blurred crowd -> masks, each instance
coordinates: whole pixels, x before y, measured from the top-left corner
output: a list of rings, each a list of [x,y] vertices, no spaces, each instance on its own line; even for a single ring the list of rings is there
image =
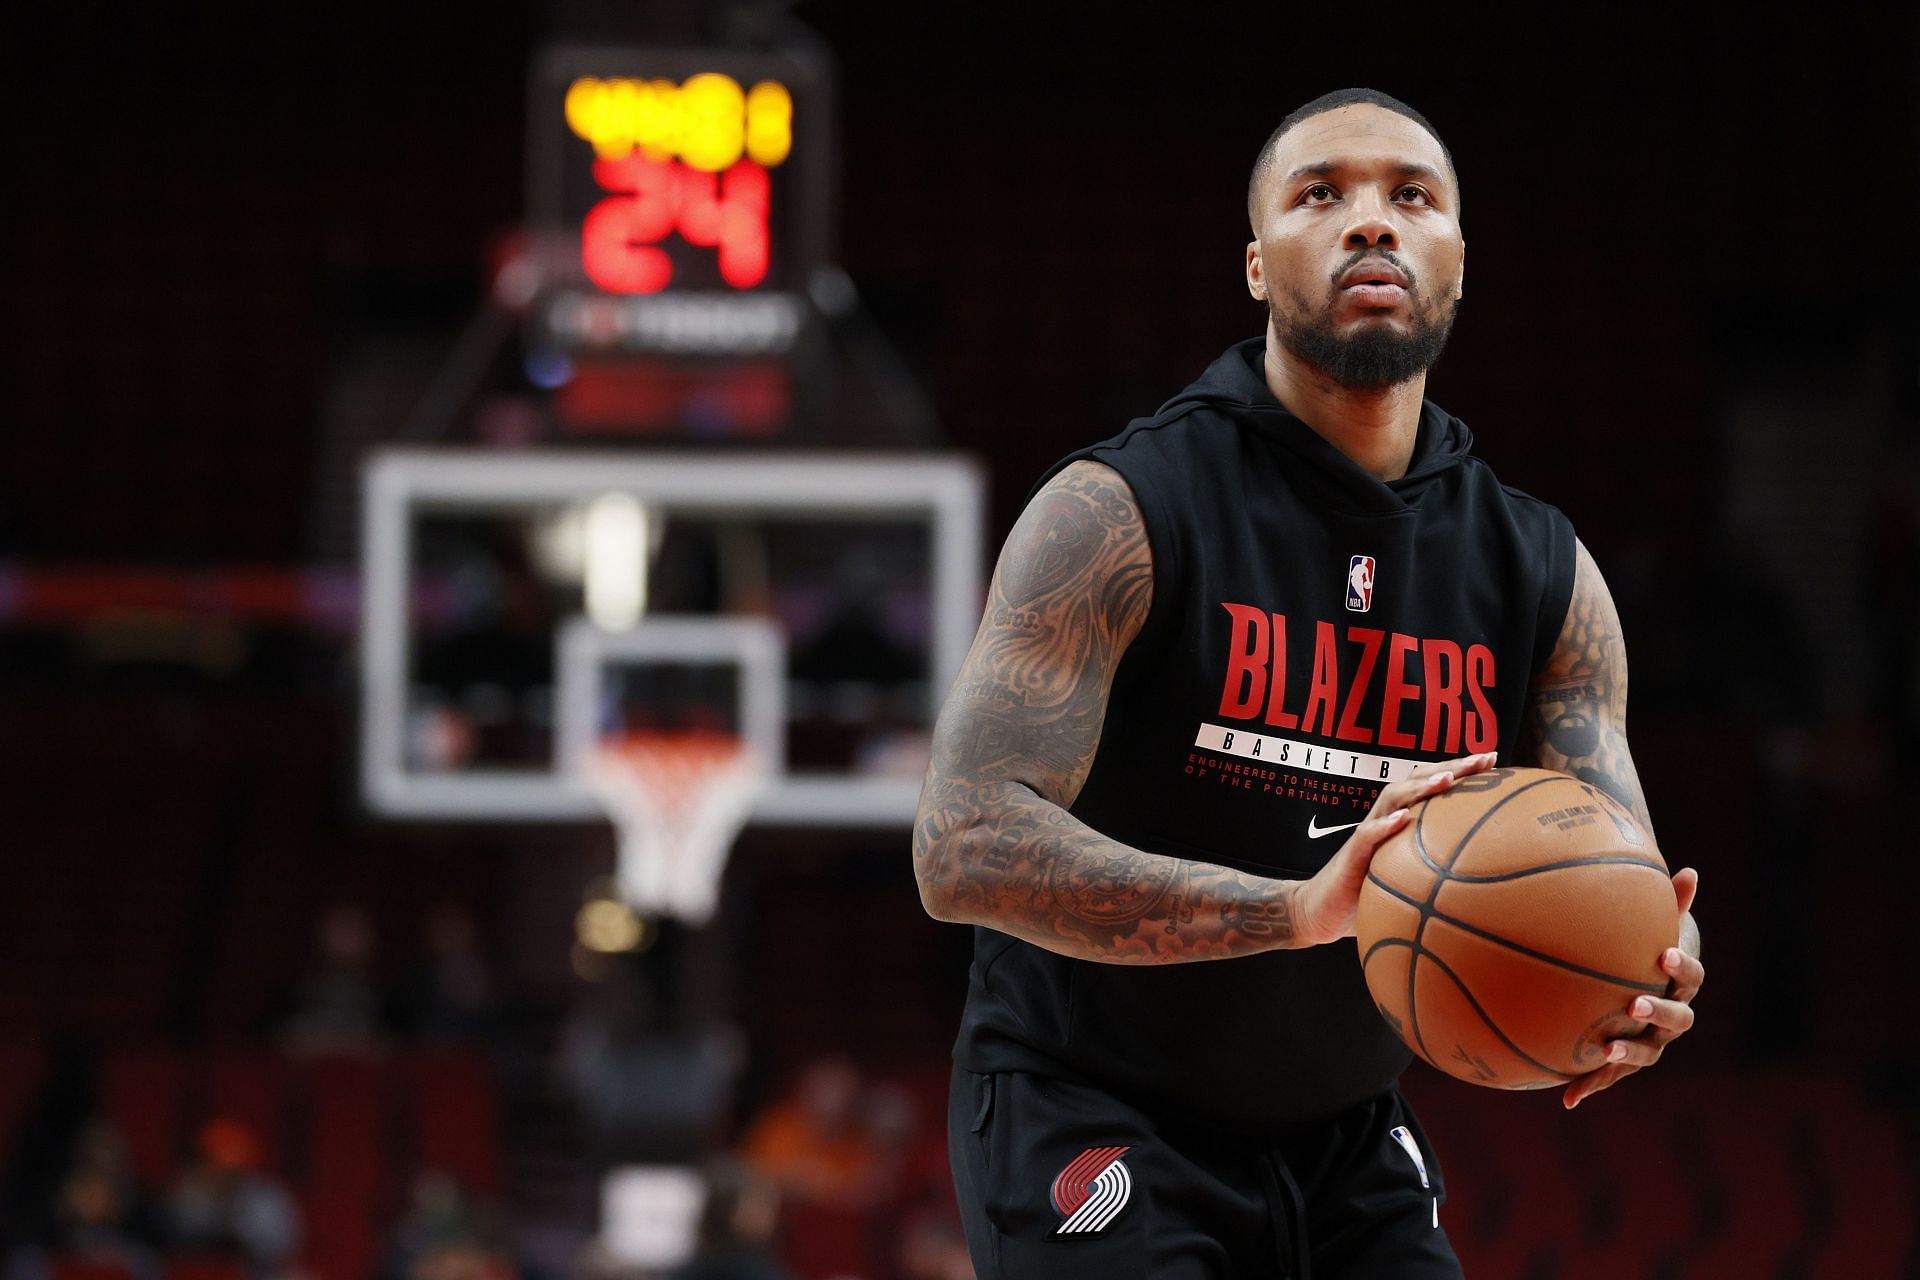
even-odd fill
[[[56,1280],[80,1262],[91,1276],[121,1274],[133,1280],[158,1280],[166,1272],[165,1253],[193,1255],[205,1274],[267,1278],[287,1275],[301,1243],[301,1217],[289,1189],[261,1165],[259,1139],[242,1125],[226,1119],[210,1122],[198,1136],[195,1156],[169,1188],[146,1187],[134,1173],[123,1139],[110,1123],[96,1117],[81,1130],[57,1189],[31,1244],[16,1248],[7,1260],[7,1280]]]
[[[796,1072],[788,1089],[754,1115],[729,1153],[706,1163],[705,1198],[694,1225],[692,1259],[661,1274],[671,1280],[974,1280],[953,1198],[941,1125],[929,1113],[929,1093],[890,1079],[867,1077],[852,1060],[836,1055],[811,1061]],[[591,1251],[583,1261],[581,1280],[630,1280],[646,1272],[622,1267],[603,1252]]]
[[[282,1047],[295,1054],[376,1054],[398,1038],[417,1043],[488,1044],[499,1031],[499,1004],[491,968],[481,952],[475,920],[460,906],[442,905],[432,910],[424,921],[422,958],[398,985],[384,985],[379,972],[375,925],[366,911],[354,905],[336,905],[323,915],[317,929],[314,962],[292,991],[277,1034]]]
[[[33,1107],[40,1131],[26,1136],[8,1156],[0,1239],[4,1246],[4,1280],[325,1280],[303,1262],[312,1235],[299,1197],[273,1159],[266,1136],[209,1100],[214,1112],[191,1136],[191,1150],[168,1180],[142,1179],[123,1134],[109,1117],[94,1046],[74,1043],[59,1054]],[[269,1036],[287,1063],[383,1059],[392,1051],[435,1045],[488,1050],[499,1030],[494,985],[469,913],[443,905],[426,916],[418,964],[397,983],[385,983],[379,973],[373,919],[357,905],[337,905],[320,914],[308,968],[287,993]],[[382,1280],[482,1280],[516,1273],[512,1242],[501,1211],[440,1169],[417,1170],[376,1251]],[[172,1120],[174,1100],[135,1097],[134,1108]],[[382,1135],[367,1133],[358,1139],[378,1149]],[[198,1061],[191,1049],[178,1052],[181,1062]]]
[[[51,1065],[48,1085],[63,1101],[36,1100],[43,1131],[11,1156],[0,1208],[0,1280],[485,1280],[972,1280],[948,1176],[941,1119],[944,1063],[882,1076],[841,1055],[820,1056],[779,1077],[749,1062],[740,1032],[685,996],[671,945],[582,977],[573,1013],[547,1033],[510,1012],[472,916],[449,905],[425,914],[413,966],[384,965],[374,918],[355,905],[335,905],[318,913],[310,957],[264,1034],[286,1095],[264,1115],[293,1115],[298,1135],[258,1130],[263,1112],[226,1109],[217,1085],[199,1105],[172,1083],[167,1102],[108,1087],[105,1058],[89,1048]],[[409,1054],[453,1052],[486,1064],[508,1110],[508,1088],[559,1098],[574,1122],[582,1175],[593,1183],[632,1164],[698,1172],[699,1196],[667,1210],[670,1261],[622,1255],[609,1231],[583,1230],[571,1248],[541,1250],[525,1243],[539,1209],[511,1213],[505,1201],[368,1134],[353,1134],[384,1167],[367,1245],[346,1265],[326,1238],[341,1219],[320,1217],[326,1193],[314,1180],[306,1091],[332,1066],[391,1084]],[[154,1114],[186,1149],[159,1163],[145,1155]],[[163,1052],[187,1074],[204,1069],[206,1051],[177,1047]],[[531,1055],[547,1062],[530,1077],[513,1064]],[[761,1082],[743,1105],[735,1086],[749,1076]],[[122,1119],[146,1136],[132,1151]]]
[[[899,1280],[972,1280],[972,1271],[953,1198],[937,1089],[915,1090],[896,1080],[865,1080],[851,1060],[836,1056],[817,1060],[799,1071],[790,1090],[758,1114],[746,1131],[739,1154],[746,1167],[778,1189],[798,1221],[832,1222],[840,1215],[866,1229],[865,1244],[881,1275]]]
[[[282,1177],[264,1164],[260,1138],[240,1122],[223,1118],[207,1123],[198,1134],[193,1157],[167,1187],[148,1186],[135,1174],[123,1139],[109,1122],[96,1117],[81,1130],[54,1193],[40,1214],[15,1226],[18,1242],[5,1259],[5,1280],[300,1280],[311,1275],[300,1262],[304,1230],[299,1202]],[[512,1242],[501,1213],[438,1170],[419,1173],[380,1253],[381,1280],[494,1280],[515,1274]]]

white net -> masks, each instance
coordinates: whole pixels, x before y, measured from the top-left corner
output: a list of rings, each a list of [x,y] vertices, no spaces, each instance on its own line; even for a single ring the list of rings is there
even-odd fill
[[[697,730],[692,732],[628,734],[603,740],[588,750],[583,776],[620,832],[617,879],[622,896],[640,914],[671,915],[696,925],[710,920],[718,904],[720,884],[728,851],[769,777],[764,763],[735,736]]]

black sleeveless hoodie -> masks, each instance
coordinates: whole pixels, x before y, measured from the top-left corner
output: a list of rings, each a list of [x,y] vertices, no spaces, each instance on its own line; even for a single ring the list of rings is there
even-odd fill
[[[1120,435],[1062,458],[1040,482],[1082,457],[1108,465],[1127,480],[1141,509],[1155,564],[1152,609],[1116,672],[1096,760],[1071,812],[1090,827],[1143,850],[1287,878],[1307,878],[1328,860],[1386,783],[1424,762],[1492,749],[1513,760],[1530,680],[1553,650],[1570,601],[1575,537],[1560,511],[1501,484],[1471,449],[1467,425],[1425,402],[1407,475],[1387,483],[1375,479],[1279,404],[1264,381],[1261,338],[1230,347],[1193,385]],[[1372,1006],[1352,942],[1233,959],[1158,966],[1111,965],[1066,958],[989,928],[977,928],[969,994],[954,1057],[971,1071],[1029,1071],[1099,1084],[1139,1104],[1239,1127],[1274,1128],[1323,1117],[1388,1089],[1412,1057]]]

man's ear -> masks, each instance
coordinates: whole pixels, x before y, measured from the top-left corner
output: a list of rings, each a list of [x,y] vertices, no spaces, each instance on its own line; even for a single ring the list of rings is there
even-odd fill
[[[1255,240],[1248,243],[1246,254],[1245,275],[1248,290],[1253,299],[1266,302],[1268,295],[1263,266],[1261,259],[1259,242]]]

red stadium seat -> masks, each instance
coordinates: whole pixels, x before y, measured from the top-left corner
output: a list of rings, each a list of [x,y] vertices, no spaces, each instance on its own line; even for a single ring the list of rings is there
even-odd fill
[[[1671,1092],[1648,1087],[1632,1095],[1602,1093],[1556,1121],[1570,1177],[1584,1192],[1585,1225],[1577,1244],[1562,1255],[1561,1280],[1616,1280],[1620,1277],[1658,1275],[1687,1249],[1696,1229],[1698,1191],[1676,1151],[1679,1103]],[[1630,1111],[1632,1124],[1621,1123]]]
[[[362,1197],[349,1193],[326,1192],[307,1196],[302,1202],[304,1245],[302,1255],[306,1270],[317,1280],[368,1280],[380,1250],[375,1224],[378,1219],[371,1206]]]
[[[831,1280],[843,1276],[865,1277],[880,1273],[884,1260],[877,1256],[875,1221],[865,1210],[834,1208],[790,1199],[782,1204],[778,1254],[782,1262],[793,1271],[798,1280]]]
[[[1476,1130],[1466,1142],[1455,1141],[1454,1167],[1471,1162],[1492,1173],[1491,1191],[1464,1203],[1449,1181],[1449,1211],[1444,1220],[1470,1275],[1519,1276],[1555,1268],[1580,1247],[1588,1191],[1570,1176],[1558,1148],[1557,1123],[1564,1116],[1556,1100],[1537,1096],[1488,1094]],[[1457,1090],[1472,1093],[1470,1086],[1456,1086]],[[1443,1170],[1449,1157],[1441,1151]]]
[[[304,1064],[307,1109],[305,1185],[309,1193],[333,1201],[343,1198],[359,1198],[370,1207],[378,1202],[390,1161],[391,1135],[384,1064],[358,1057],[321,1057]]]
[[[165,1280],[247,1280],[248,1271],[245,1264],[239,1258],[216,1254],[190,1253],[169,1258],[166,1265]]]
[[[390,1203],[389,1188],[394,1143],[388,1103],[388,1077],[384,1064],[361,1057],[321,1057],[304,1063],[301,1074],[307,1106],[305,1133],[306,1163],[302,1204],[305,1221],[304,1262],[318,1280],[367,1280],[379,1250],[376,1224],[384,1221]]]
[[[1689,1257],[1682,1274],[1692,1280],[1709,1280],[1777,1274],[1808,1234],[1805,1184],[1809,1171],[1793,1167],[1785,1134],[1795,1108],[1795,1089],[1790,1082],[1729,1080],[1692,1082],[1677,1095],[1690,1103],[1705,1176],[1712,1193],[1717,1229],[1698,1252]]]
[[[139,1051],[119,1054],[107,1059],[102,1074],[102,1111],[124,1140],[134,1173],[148,1186],[167,1186],[174,1178],[183,1146],[182,1088],[183,1070],[180,1055],[166,1051]]]
[[[476,1053],[449,1050],[415,1052],[404,1061],[403,1069],[410,1102],[415,1167],[438,1169],[451,1175],[467,1189],[495,1196],[504,1188],[497,1096],[486,1062]]]
[[[200,1101],[200,1122],[221,1116],[241,1123],[260,1141],[262,1164],[269,1169],[279,1169],[285,1160],[284,1118],[286,1102],[286,1064],[279,1055],[269,1052],[230,1052],[216,1053],[204,1063],[203,1095]]]
[[[1920,1199],[1920,1182],[1903,1150],[1899,1117],[1864,1106],[1855,1090],[1833,1084],[1813,1095],[1816,1114],[1813,1139],[1833,1210],[1830,1229],[1808,1268],[1809,1280],[1855,1280],[1859,1277],[1896,1275],[1915,1255]]]
[[[48,1260],[49,1280],[135,1280],[131,1267],[127,1264],[104,1254],[56,1255]]]

